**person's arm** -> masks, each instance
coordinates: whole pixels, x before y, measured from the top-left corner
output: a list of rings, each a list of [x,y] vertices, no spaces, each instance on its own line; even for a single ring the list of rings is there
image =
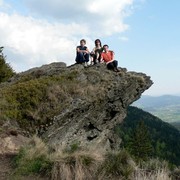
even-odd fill
[[[104,62],[103,58],[103,54],[101,54],[100,61],[100,63],[103,63]]]
[[[93,48],[91,52],[91,54],[95,54],[95,48]]]
[[[85,50],[80,50],[79,46],[77,46],[76,51],[78,52],[87,53],[87,49]]]
[[[85,53],[89,54],[90,52],[88,48],[86,48]]]

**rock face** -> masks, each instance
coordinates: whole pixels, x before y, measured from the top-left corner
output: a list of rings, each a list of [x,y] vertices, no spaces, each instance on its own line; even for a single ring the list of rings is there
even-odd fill
[[[34,68],[16,75],[7,82],[0,84],[0,99],[2,102],[0,106],[1,112],[5,114],[0,117],[3,118],[6,114],[6,118],[18,122],[20,126],[27,130],[30,129],[34,130],[39,126],[39,122],[44,123],[42,128],[39,129],[38,133],[53,149],[59,146],[62,148],[70,148],[74,145],[79,146],[82,148],[95,149],[100,148],[104,150],[117,149],[120,144],[120,139],[114,134],[114,127],[123,121],[126,116],[127,107],[136,100],[140,98],[141,94],[153,84],[149,76],[142,73],[129,72],[125,69],[121,68],[119,73],[107,70],[106,65],[102,64],[86,67],[77,64],[67,67],[65,63],[53,63],[38,68]],[[7,139],[4,144],[6,144],[12,140]],[[51,126],[47,125],[47,121],[50,121]]]
[[[67,71],[67,73],[74,72],[76,73],[76,85],[78,85],[79,91],[83,91],[77,96],[71,97],[69,103],[63,111],[59,114],[53,117],[53,123],[42,136],[44,140],[48,142],[51,147],[55,148],[59,146],[63,148],[67,147],[71,148],[73,145],[77,145],[83,148],[88,148],[95,149],[100,148],[105,150],[116,149],[120,146],[120,139],[115,135],[114,130],[115,125],[121,123],[126,116],[127,107],[136,100],[140,98],[141,94],[154,83],[150,80],[150,77],[142,73],[131,72],[127,72],[126,69],[121,69],[121,71],[117,73],[112,71],[107,70],[105,65],[100,64],[100,65],[88,67],[86,68],[81,65],[75,65],[68,67],[64,67],[63,71]]]

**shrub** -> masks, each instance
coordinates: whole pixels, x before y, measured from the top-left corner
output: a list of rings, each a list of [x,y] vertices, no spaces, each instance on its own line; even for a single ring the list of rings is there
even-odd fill
[[[6,64],[6,59],[4,55],[3,54],[3,47],[0,47],[0,83],[3,82],[7,81],[7,80],[15,74],[14,71],[11,66],[7,63]]]
[[[95,155],[94,154],[86,153],[81,151],[71,154],[64,154],[55,160],[54,165],[52,171],[52,180],[67,179],[90,180],[95,179],[96,177],[97,168],[99,164],[99,162]]]
[[[26,175],[37,174],[44,175],[48,175],[49,177],[52,167],[53,163],[51,161],[48,154],[48,150],[46,146],[39,138],[35,137],[32,137],[34,138],[30,141],[28,145],[20,149],[20,150],[17,156],[15,157],[13,162],[15,169],[14,175],[17,176]]]
[[[122,178],[129,179],[131,176],[134,170],[134,164],[129,155],[125,150],[122,150],[122,151],[114,153],[108,153],[105,157],[105,159],[102,165],[99,170],[101,173],[101,175],[103,171],[105,175],[105,176],[111,178]]]

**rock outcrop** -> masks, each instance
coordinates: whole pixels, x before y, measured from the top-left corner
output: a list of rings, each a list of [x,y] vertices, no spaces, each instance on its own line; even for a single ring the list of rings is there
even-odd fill
[[[141,94],[153,84],[149,76],[143,73],[129,72],[124,68],[120,68],[120,72],[115,72],[108,70],[104,64],[100,64],[92,66],[86,67],[76,64],[68,67],[63,63],[53,63],[38,68],[34,68],[22,73],[17,74],[7,82],[0,85],[0,99],[2,102],[0,106],[2,115],[0,115],[1,123],[7,119],[13,120],[18,122],[21,128],[28,130],[30,135],[37,126],[38,128],[38,133],[52,148],[56,149],[56,147],[66,148],[70,148],[74,145],[84,148],[89,148],[94,149],[101,148],[105,150],[116,149],[120,146],[120,140],[114,132],[114,127],[123,121],[126,116],[127,107],[136,100],[140,98]],[[39,124],[44,122],[44,124],[39,129]],[[47,121],[51,121],[47,125]]]
[[[107,70],[105,65],[98,65],[85,68],[81,65],[76,65],[66,68],[66,72],[76,72],[76,82],[79,86],[77,87],[82,93],[69,101],[67,108],[61,113],[56,115],[53,119],[53,123],[42,136],[52,147],[70,148],[74,145],[78,145],[82,148],[88,148],[95,149],[100,148],[106,150],[114,149],[118,149],[120,144],[120,140],[114,132],[114,128],[117,124],[121,123],[126,116],[126,111],[128,106],[136,100],[140,98],[141,94],[152,85],[153,82],[149,79],[151,78],[142,73],[131,72],[127,72],[126,69],[122,69],[119,73]]]

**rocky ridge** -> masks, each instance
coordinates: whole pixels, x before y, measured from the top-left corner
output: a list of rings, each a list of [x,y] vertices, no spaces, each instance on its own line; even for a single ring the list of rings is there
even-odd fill
[[[43,108],[37,110],[34,114],[41,112],[45,118],[46,114],[52,106],[51,121],[45,128],[39,128],[43,126],[37,127],[37,133],[53,148],[71,148],[73,144],[83,148],[88,148],[95,149],[100,148],[104,150],[118,149],[121,140],[114,134],[114,126],[122,122],[126,116],[127,107],[136,100],[140,98],[141,94],[153,84],[152,80],[146,74],[134,72],[128,72],[125,68],[121,68],[119,73],[107,70],[105,64],[100,64],[87,67],[77,64],[67,67],[65,63],[53,63],[38,68],[34,68],[16,75],[7,82],[0,85],[0,88],[10,87],[19,82],[25,82],[27,80],[32,82],[30,79],[37,80],[43,77],[47,78],[52,77],[60,77],[61,82],[56,80],[59,84],[53,85],[53,84],[44,91],[51,92],[45,99],[51,97],[51,102],[46,100]],[[25,117],[30,117],[29,121],[33,118],[29,116]],[[49,109],[46,111],[47,105]],[[63,95],[64,99],[61,98]]]
[[[85,68],[81,65],[77,65],[73,66],[67,68],[67,71],[76,71],[78,74],[76,79],[78,85],[79,83],[82,91],[88,90],[84,87],[89,87],[90,91],[90,97],[83,95],[72,99],[66,109],[61,113],[53,117],[53,123],[42,136],[50,145],[56,149],[57,147],[66,148],[70,148],[74,145],[80,146],[82,148],[98,149],[107,150],[118,149],[121,141],[114,132],[114,127],[118,124],[122,122],[126,116],[127,107],[136,100],[140,98],[141,94],[154,83],[150,80],[150,77],[142,73],[131,72],[127,72],[126,68],[121,68],[121,72],[117,73],[107,70],[105,65],[98,65]]]

